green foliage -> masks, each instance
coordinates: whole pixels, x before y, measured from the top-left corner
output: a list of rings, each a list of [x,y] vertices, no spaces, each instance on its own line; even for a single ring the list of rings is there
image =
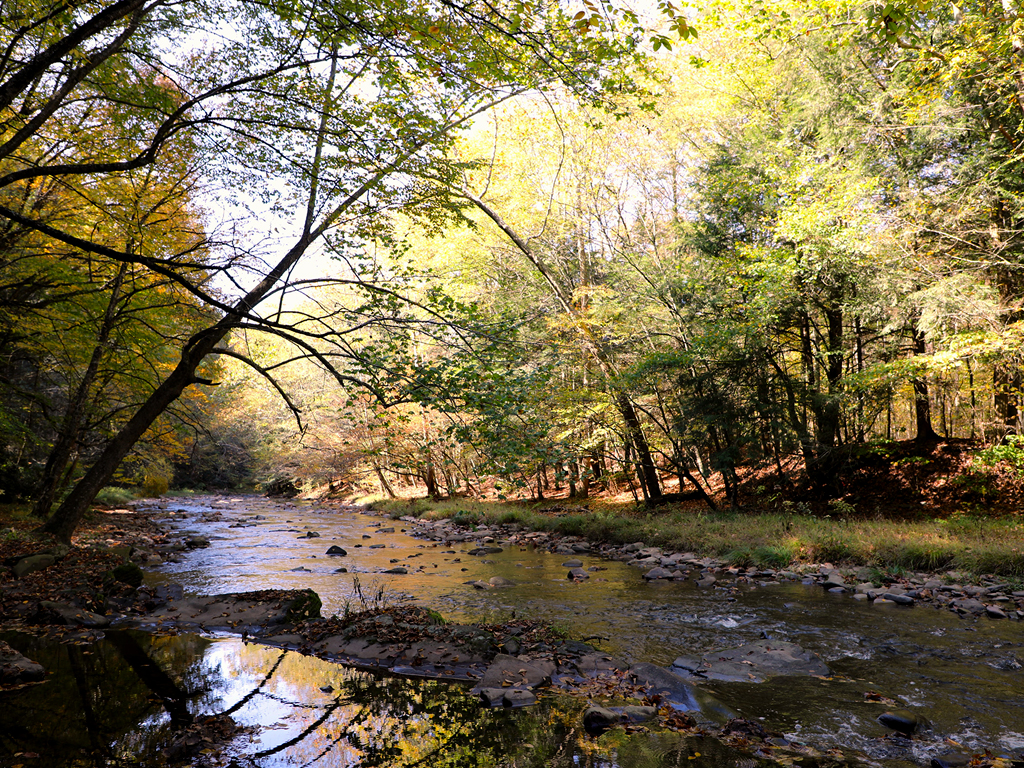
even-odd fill
[[[142,570],[136,563],[124,563],[117,566],[112,570],[111,575],[114,581],[123,583],[133,587],[139,587],[143,583],[144,575]]]
[[[1017,477],[1024,477],[1024,436],[1011,434],[1006,436],[1003,441],[979,450],[974,453],[973,464],[983,468],[992,469],[999,467],[1004,467]]]
[[[109,486],[102,489],[96,496],[95,503],[105,506],[121,506],[135,499],[136,497],[134,492],[126,488],[114,486]]]
[[[482,518],[480,514],[476,512],[467,510],[458,510],[451,518],[451,523],[464,527],[474,527],[480,524]]]

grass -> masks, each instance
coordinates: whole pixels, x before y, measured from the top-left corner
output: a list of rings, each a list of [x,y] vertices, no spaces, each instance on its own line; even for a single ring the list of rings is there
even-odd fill
[[[666,549],[722,558],[736,565],[779,568],[807,563],[824,563],[871,566],[883,573],[956,570],[968,575],[992,574],[1013,578],[1024,578],[1024,518],[957,515],[943,519],[912,521],[803,515],[784,512],[674,512],[638,513],[630,507],[601,504],[580,513],[546,512],[544,506],[509,502],[461,500],[377,500],[369,506],[397,517],[408,515],[429,519],[450,519],[468,527],[499,524],[519,524],[522,528],[584,537],[592,541],[622,544],[639,541]]]
[[[135,499],[136,495],[130,490],[122,487],[109,486],[100,490],[95,499],[95,503],[106,506],[119,506],[127,503]]]

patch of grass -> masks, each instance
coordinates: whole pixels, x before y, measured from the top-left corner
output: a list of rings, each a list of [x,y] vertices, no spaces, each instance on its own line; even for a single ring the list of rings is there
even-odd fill
[[[795,553],[793,549],[785,545],[764,545],[756,548],[753,552],[753,556],[754,564],[763,568],[783,568],[792,563],[795,558]]]
[[[105,506],[119,506],[128,503],[136,498],[135,494],[127,488],[109,486],[100,490],[95,499],[95,503]]]

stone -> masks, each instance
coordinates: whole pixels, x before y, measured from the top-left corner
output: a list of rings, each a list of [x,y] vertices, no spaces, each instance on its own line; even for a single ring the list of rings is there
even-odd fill
[[[631,705],[623,707],[621,715],[624,720],[630,723],[642,723],[653,719],[657,717],[658,711],[657,707],[647,706],[643,706]]]
[[[847,585],[845,578],[839,572],[833,571],[826,576],[823,586],[827,591],[837,587],[845,588]]]
[[[398,566],[393,568],[385,570],[384,573],[389,574],[396,574],[401,575],[408,574],[408,569],[402,566]]]
[[[19,685],[42,680],[45,675],[45,670],[42,665],[27,658],[4,642],[0,641],[0,685]]]
[[[653,568],[644,574],[643,578],[648,581],[664,579],[668,579],[672,577],[672,571],[659,566]]]
[[[537,702],[537,697],[532,691],[519,688],[505,689],[502,699],[502,705],[506,707],[521,707],[533,705]]]
[[[499,688],[488,687],[479,689],[478,694],[486,706],[491,707],[496,707],[501,706],[505,693],[505,689]]]
[[[209,547],[211,543],[206,537],[200,536],[191,536],[184,543],[187,548],[192,549]]]
[[[696,581],[696,585],[699,587],[706,588],[713,586],[717,581],[716,577],[709,574]]]
[[[905,736],[910,736],[921,731],[930,729],[930,722],[922,716],[907,710],[896,710],[883,713],[877,719],[880,724]]]
[[[551,674],[549,670],[534,662],[524,661],[518,658],[504,654],[498,654],[482,675],[476,689],[513,687],[524,688],[533,688],[550,684],[551,680]]]
[[[562,567],[575,568],[579,568],[583,566],[583,561],[576,559],[571,559],[573,560],[568,560],[562,563]]]
[[[490,554],[496,554],[501,553],[505,550],[499,547],[478,547],[469,551],[468,554],[476,556],[480,556]]]
[[[625,669],[626,665],[614,658],[605,654],[597,653],[591,653],[583,656],[575,661],[575,665],[579,673],[586,677],[593,677]]]
[[[567,573],[567,578],[574,581],[583,581],[589,579],[590,577],[589,573],[582,568],[577,567],[572,569]]]
[[[989,618],[998,619],[1003,619],[1007,618],[1007,614],[1001,609],[993,605],[988,605],[990,606],[986,606],[986,614]]]
[[[515,582],[506,578],[499,576],[493,576],[488,581],[489,587],[499,588],[503,588],[515,586]]]
[[[345,556],[348,554],[346,550],[341,547],[336,545],[332,545],[326,552],[325,554],[331,556]]]
[[[647,688],[649,692],[661,694],[687,710],[701,710],[694,686],[675,673],[651,663],[642,662],[632,665],[628,670],[637,683]]]
[[[319,538],[320,534],[314,531],[309,531],[303,536],[298,538],[304,538],[308,539]]]
[[[943,755],[937,756],[932,759],[930,764],[931,768],[961,768],[969,764],[974,759],[972,755],[957,753]]]
[[[953,608],[966,613],[970,613],[976,615],[980,615],[986,612],[986,606],[979,600],[972,598],[958,598],[953,600],[951,604]]]
[[[698,659],[691,657],[679,657],[673,664],[673,670],[712,680],[739,682],[762,682],[772,677],[784,675],[813,675],[824,677],[830,674],[829,670],[819,657],[794,643],[783,641],[760,641],[732,649],[711,652]]]
[[[39,605],[40,613],[44,614],[43,618],[47,618],[54,623],[70,625],[76,625],[88,628],[103,628],[110,625],[110,619],[105,616],[82,609],[50,601],[41,601]]]
[[[882,599],[889,600],[899,605],[913,605],[915,602],[914,598],[906,594],[897,593],[891,592],[886,592],[882,595]]]
[[[584,713],[582,718],[584,729],[591,734],[597,734],[618,725],[622,722],[622,717],[619,713],[603,707],[595,706],[590,706]]]
[[[393,533],[395,532],[395,528],[393,527],[383,527],[378,529],[377,533]]]
[[[115,581],[137,588],[143,583],[144,577],[142,569],[135,563],[127,562],[115,566],[111,573]]]
[[[30,573],[42,570],[51,566],[57,561],[53,554],[46,553],[31,555],[22,558],[16,562],[12,569],[13,576],[19,579]]]

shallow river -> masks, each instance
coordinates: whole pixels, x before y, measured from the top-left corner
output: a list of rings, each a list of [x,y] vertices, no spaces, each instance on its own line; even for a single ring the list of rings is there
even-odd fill
[[[691,582],[646,584],[637,569],[580,554],[585,566],[605,567],[580,584],[567,580],[566,556],[513,546],[483,558],[466,554],[475,544],[437,545],[402,532],[403,524],[339,507],[277,502],[255,497],[209,497],[185,503],[170,501],[165,512],[171,526],[211,539],[211,547],[191,551],[149,576],[150,583],[179,582],[191,595],[274,588],[312,588],[323,598],[325,616],[356,604],[355,579],[367,594],[383,590],[392,601],[407,596],[452,618],[475,620],[523,616],[552,622],[622,658],[668,665],[679,655],[737,646],[764,637],[794,641],[819,654],[834,672],[832,678],[779,678],[764,684],[720,684],[706,686],[740,714],[821,750],[836,748],[861,763],[892,766],[922,765],[941,753],[986,751],[1015,757],[1024,751],[1024,640],[1021,623],[959,617],[927,606],[878,608],[809,585],[789,584],[701,590]],[[561,698],[542,699],[541,706],[514,712],[486,712],[457,688],[375,679],[317,660],[222,638],[155,638],[130,635],[184,689],[201,692],[189,700],[189,712],[216,712],[237,705],[233,718],[255,729],[235,744],[239,765],[468,765],[723,766],[751,768],[755,765],[711,745],[667,736],[609,734],[596,742],[580,737],[576,724],[581,704]],[[115,678],[132,681],[132,670],[121,669],[124,652],[100,643],[75,662],[73,654],[23,637],[9,640],[14,646],[53,656],[53,664],[67,671],[66,722],[83,721],[82,747],[67,746],[67,754],[117,745],[142,756],[171,724],[171,715],[138,680],[101,692]],[[869,699],[872,691],[930,719],[934,730],[910,741],[891,739],[875,718],[888,706]],[[104,702],[114,711],[133,685],[141,691],[139,703],[118,714],[99,747],[78,701]],[[517,584],[507,589],[477,590],[465,582],[501,575]],[[33,753],[30,742],[14,742],[6,726],[0,726],[0,742]],[[333,543],[347,550],[345,558],[324,555]],[[118,673],[89,672],[100,661]],[[48,706],[26,698],[21,710]],[[407,574],[383,574],[399,565]]]

